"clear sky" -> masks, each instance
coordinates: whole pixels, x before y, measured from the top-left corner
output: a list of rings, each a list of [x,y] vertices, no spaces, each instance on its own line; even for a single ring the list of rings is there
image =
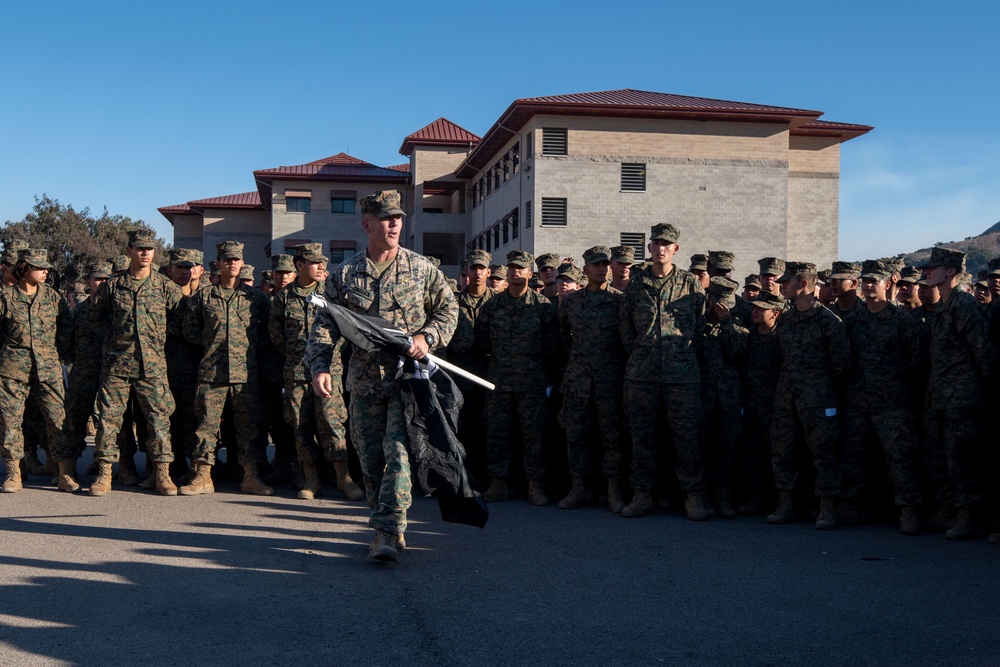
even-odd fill
[[[65,203],[146,220],[169,241],[173,232],[157,207],[255,189],[251,170],[307,162],[343,151],[383,167],[405,161],[397,152],[403,137],[442,115],[481,136],[515,98],[625,88],[821,110],[824,119],[873,125],[875,131],[842,146],[840,249],[845,260],[887,255],[975,235],[1000,220],[1000,60],[996,48],[1000,3],[878,2],[520,2],[210,2],[32,2],[6,3],[0,30],[0,220],[20,220],[43,192]]]

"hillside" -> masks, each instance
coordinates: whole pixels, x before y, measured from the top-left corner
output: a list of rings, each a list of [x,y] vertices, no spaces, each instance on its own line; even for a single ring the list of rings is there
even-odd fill
[[[967,269],[975,277],[980,270],[985,270],[990,259],[1000,256],[1000,221],[986,230],[982,234],[959,241],[937,243],[936,246],[957,250],[967,254]],[[926,248],[902,255],[906,265],[919,265],[929,257],[932,248]]]

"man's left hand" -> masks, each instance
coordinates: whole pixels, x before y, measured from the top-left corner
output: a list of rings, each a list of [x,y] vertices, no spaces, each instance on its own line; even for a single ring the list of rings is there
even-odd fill
[[[417,360],[423,360],[427,355],[429,351],[429,346],[423,334],[417,334],[412,337],[412,344],[406,355]]]

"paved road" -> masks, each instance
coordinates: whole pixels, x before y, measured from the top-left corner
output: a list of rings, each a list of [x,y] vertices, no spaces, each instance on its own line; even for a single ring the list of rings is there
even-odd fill
[[[366,512],[360,505],[331,497],[309,502],[296,500],[290,487],[269,498],[241,496],[235,485],[223,484],[214,496],[163,498],[138,490],[117,490],[103,498],[63,494],[33,478],[23,492],[0,496],[0,665],[396,665],[634,665],[1000,665],[1000,548],[985,542],[951,543],[938,534],[905,539],[889,526],[866,526],[819,533],[809,523],[768,527],[761,518],[691,524],[676,513],[625,521],[596,506],[570,512],[513,501],[496,505],[486,530],[441,523],[434,500],[416,499],[406,550],[395,566],[368,562]]]

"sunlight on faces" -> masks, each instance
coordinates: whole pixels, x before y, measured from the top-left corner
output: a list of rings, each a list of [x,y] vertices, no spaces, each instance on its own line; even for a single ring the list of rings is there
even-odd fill
[[[670,242],[665,240],[656,240],[649,242],[647,247],[650,254],[650,262],[664,267],[672,262],[673,257],[680,248],[679,244]]]
[[[862,291],[866,299],[882,302],[886,300],[887,279],[861,278]]]
[[[228,258],[218,260],[223,280],[224,279],[238,279],[241,270],[244,264],[244,260],[239,258]]]
[[[510,263],[507,267],[507,277],[506,282],[513,287],[524,287],[533,274],[531,267],[521,267]]]
[[[402,229],[403,215],[393,215],[383,218],[378,218],[373,215],[365,214],[362,218],[362,225],[368,238],[368,247],[378,252],[388,251],[398,248]]]
[[[605,261],[589,263],[584,265],[583,270],[588,279],[588,285],[592,282],[599,285],[607,282],[609,277],[609,270],[612,263]]]
[[[615,260],[611,262],[610,267],[613,281],[618,281],[629,280],[632,265]]]
[[[126,254],[129,258],[131,267],[136,268],[149,268],[152,264],[155,257],[155,248],[141,248],[130,246],[127,247]]]
[[[272,281],[276,291],[281,289],[291,283],[296,277],[296,273],[292,271],[278,270],[272,270]]]
[[[468,285],[474,289],[486,285],[490,274],[489,268],[477,264],[468,266],[465,275],[468,281]]]
[[[28,264],[27,270],[24,274],[24,279],[27,284],[34,285],[44,284],[46,281],[48,276],[49,270]]]

